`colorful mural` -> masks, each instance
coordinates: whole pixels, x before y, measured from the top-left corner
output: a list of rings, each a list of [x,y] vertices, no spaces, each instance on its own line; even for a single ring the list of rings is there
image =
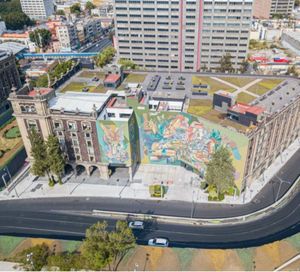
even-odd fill
[[[127,122],[109,121],[98,121],[97,126],[98,138],[100,146],[101,160],[102,162],[116,164],[130,164],[131,159],[130,156],[130,149],[128,133],[128,126]]]
[[[243,176],[246,158],[248,143],[248,138],[242,134],[236,132],[198,117],[186,113],[168,112],[150,112],[147,106],[138,105],[135,101],[128,100],[130,105],[134,110],[134,113],[128,122],[124,121],[98,121],[97,126],[102,162],[108,163],[125,164],[130,167],[136,162],[146,163],[171,164],[182,165],[202,175],[205,173],[206,165],[214,151],[221,145],[226,145],[232,153],[233,163],[236,170],[236,184],[240,189]]]

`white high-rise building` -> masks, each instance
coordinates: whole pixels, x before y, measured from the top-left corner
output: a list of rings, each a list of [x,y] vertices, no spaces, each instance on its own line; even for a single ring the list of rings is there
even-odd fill
[[[54,5],[53,0],[23,0],[19,1],[21,2],[22,11],[28,16],[32,19],[38,20],[42,20],[46,19],[53,14],[54,10]]]
[[[56,28],[56,32],[60,45],[60,51],[63,52],[70,52],[78,48],[79,46],[79,42],[76,29],[73,23],[64,23],[62,24]]]
[[[206,69],[214,70],[219,64],[220,58],[227,53],[231,54],[234,68],[238,69],[241,63],[247,56],[252,13],[252,0],[130,0],[114,0],[114,7],[116,31],[116,41],[118,49],[118,57],[130,59],[140,66],[147,69],[162,70],[191,71],[198,71]]]

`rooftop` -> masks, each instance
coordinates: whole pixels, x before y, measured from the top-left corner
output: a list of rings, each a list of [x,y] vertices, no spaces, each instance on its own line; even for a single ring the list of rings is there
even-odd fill
[[[34,89],[28,92],[28,96],[35,97],[37,95],[44,95],[49,93],[54,89],[50,88],[37,88],[39,89]]]
[[[1,43],[0,46],[0,51],[4,51],[11,52],[15,55],[22,51],[26,49],[26,46],[22,44],[14,42],[4,42],[6,43]]]
[[[264,108],[257,106],[251,106],[247,104],[243,103],[237,103],[231,107],[230,110],[238,113],[245,114],[247,112],[251,113],[255,115],[259,115],[263,113],[265,110]]]
[[[298,97],[300,96],[300,90],[299,92],[300,85],[300,81],[296,79],[288,79],[283,82],[275,88],[266,93],[262,96],[258,97],[258,98],[250,104],[255,105],[257,105],[262,107],[265,108],[267,113],[272,114],[282,110],[283,108],[292,102]]]
[[[106,94],[90,93],[67,92],[55,97],[49,101],[49,106],[50,110],[57,110],[61,111],[62,110],[66,112],[74,112],[89,113],[89,114],[96,110],[97,112],[101,111],[101,110],[109,98],[111,96]]]
[[[117,82],[120,78],[120,75],[116,74],[110,74],[105,78],[104,82],[109,83],[113,83]]]

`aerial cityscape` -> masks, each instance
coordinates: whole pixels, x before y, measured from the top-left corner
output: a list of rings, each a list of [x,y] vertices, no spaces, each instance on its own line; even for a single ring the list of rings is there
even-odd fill
[[[296,0],[7,0],[0,3],[0,271],[75,271],[80,270],[139,271],[298,271],[300,267],[300,13],[300,1]]]

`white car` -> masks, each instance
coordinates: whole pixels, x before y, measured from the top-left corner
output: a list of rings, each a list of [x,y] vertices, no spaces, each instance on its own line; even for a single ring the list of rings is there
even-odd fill
[[[163,247],[167,247],[169,246],[169,242],[168,239],[164,238],[153,238],[155,239],[151,239],[148,241],[148,245],[153,246]]]
[[[129,222],[128,226],[130,227],[128,228],[135,229],[144,229],[144,222],[140,221],[131,221],[132,222]]]

